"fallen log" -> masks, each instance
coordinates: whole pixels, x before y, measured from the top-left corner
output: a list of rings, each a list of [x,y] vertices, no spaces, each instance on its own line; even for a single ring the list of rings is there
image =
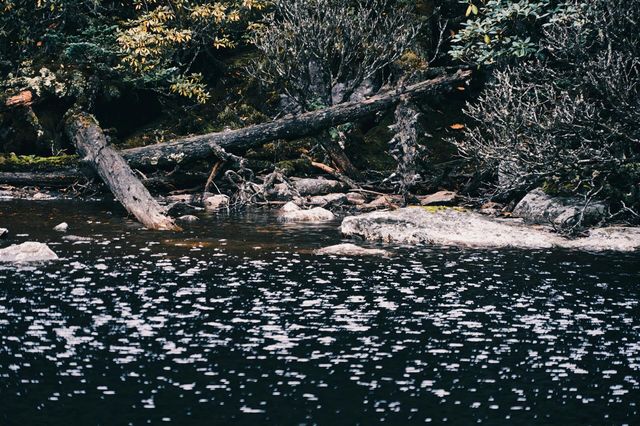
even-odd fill
[[[58,171],[42,172],[43,171],[33,172],[0,172],[0,184],[16,186],[29,186],[53,188],[63,188],[80,181],[87,180],[86,176],[76,169],[63,169]]]
[[[108,146],[106,138],[94,117],[88,114],[71,114],[66,121],[66,130],[68,136],[85,162],[91,165],[109,188],[115,197],[125,208],[132,215],[147,228],[157,230],[180,230],[180,229],[151,195],[140,181],[126,162],[114,149]]]
[[[425,81],[379,94],[363,101],[343,103],[332,107],[295,116],[284,118],[267,123],[251,126],[236,130],[186,137],[166,143],[124,150],[122,154],[132,167],[139,168],[156,166],[164,164],[168,165],[216,155],[222,150],[246,150],[276,139],[290,139],[313,135],[327,128],[353,121],[376,112],[388,109],[403,99],[419,97],[449,88],[468,80],[472,71],[460,70],[453,74],[441,76]]]

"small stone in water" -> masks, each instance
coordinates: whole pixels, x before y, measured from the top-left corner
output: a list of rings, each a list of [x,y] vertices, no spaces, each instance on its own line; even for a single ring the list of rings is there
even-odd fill
[[[199,219],[197,216],[193,215],[183,215],[178,218],[179,221],[188,222],[195,222],[199,220]]]
[[[65,232],[68,230],[69,226],[66,222],[63,222],[52,228],[56,231],[61,232]]]

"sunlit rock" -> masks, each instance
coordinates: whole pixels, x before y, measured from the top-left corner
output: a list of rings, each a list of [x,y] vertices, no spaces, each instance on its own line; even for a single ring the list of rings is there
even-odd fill
[[[22,263],[27,262],[36,262],[58,260],[58,256],[45,244],[37,242],[27,242],[17,245],[13,245],[3,249],[0,249],[0,262]]]
[[[66,222],[62,222],[52,229],[58,232],[65,232],[68,230],[69,226]]]
[[[440,205],[450,205],[454,204],[458,197],[457,192],[447,191],[440,191],[433,194],[428,195],[423,197],[419,197],[421,206]]]
[[[193,215],[183,215],[178,218],[179,221],[190,223],[196,222],[200,219],[197,216]]]
[[[279,220],[287,222],[321,222],[335,220],[335,215],[328,210],[320,207],[316,207],[311,209],[302,209],[293,202],[287,202],[279,211]]]
[[[618,251],[634,251],[640,249],[640,228],[611,227],[592,230],[586,238],[566,239],[548,228],[526,226],[521,220],[489,218],[478,213],[449,208],[432,210],[418,207],[400,209],[393,211],[376,212],[344,218],[340,229],[344,235],[361,237],[373,241],[382,241],[391,243],[490,248],[512,247],[530,249],[550,248],[556,247],[595,251],[613,250]]]
[[[348,256],[390,256],[391,254],[389,251],[380,249],[374,249],[361,247],[354,244],[347,243],[345,244],[339,244],[319,249],[313,252],[317,255],[325,255]]]

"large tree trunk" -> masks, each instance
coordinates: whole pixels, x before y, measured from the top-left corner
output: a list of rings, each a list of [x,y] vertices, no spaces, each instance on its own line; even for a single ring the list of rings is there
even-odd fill
[[[76,114],[70,116],[66,123],[67,134],[74,144],[78,152],[95,170],[112,192],[116,198],[124,207],[131,214],[147,228],[157,230],[181,230],[171,218],[166,215],[164,209],[156,202],[125,161],[114,149],[108,146],[106,138],[94,117],[88,114]]]
[[[214,155],[222,149],[227,149],[243,151],[277,139],[291,139],[316,134],[325,129],[361,118],[370,114],[390,108],[403,99],[415,98],[450,88],[467,80],[472,73],[469,71],[460,70],[452,75],[445,75],[377,95],[363,101],[344,103],[328,108],[237,130],[193,136],[162,144],[124,150],[122,154],[132,167],[144,168],[164,164],[169,165]]]

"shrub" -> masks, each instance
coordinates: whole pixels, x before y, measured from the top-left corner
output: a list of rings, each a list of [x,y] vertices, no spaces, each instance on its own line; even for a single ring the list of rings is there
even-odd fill
[[[418,29],[412,22],[410,9],[389,0],[275,0],[273,13],[269,14],[256,32],[253,41],[264,56],[264,60],[255,71],[258,78],[266,85],[280,89],[289,99],[305,110],[332,105],[346,100],[368,80],[375,78],[392,63],[400,58],[412,44]]]
[[[474,161],[480,173],[493,178],[490,196],[506,198],[541,185],[550,193],[581,195],[587,203],[594,197],[610,199],[614,215],[624,215],[637,221],[640,204],[640,34],[637,30],[640,14],[639,2],[623,0],[596,0],[589,2],[573,0],[568,9],[553,16],[545,29],[540,58],[527,61],[495,71],[493,80],[474,104],[468,106],[466,112],[474,122],[458,145],[461,153]]]

